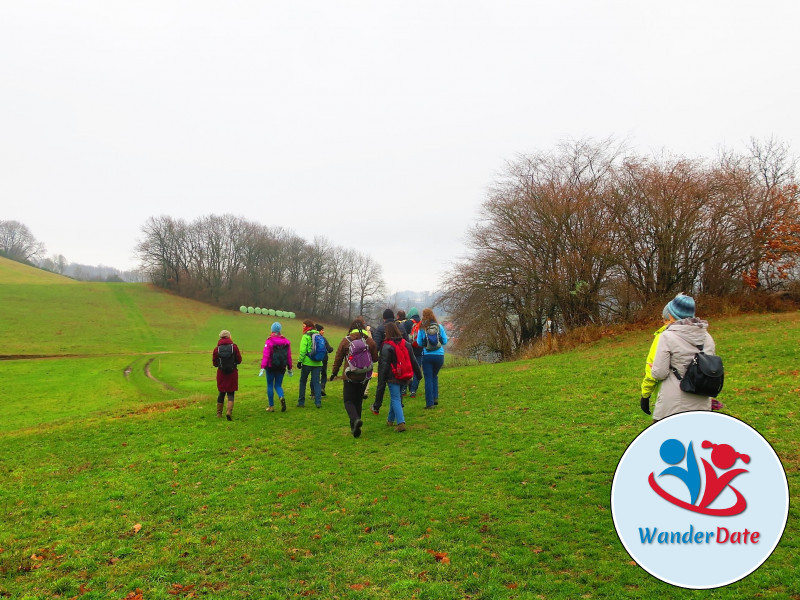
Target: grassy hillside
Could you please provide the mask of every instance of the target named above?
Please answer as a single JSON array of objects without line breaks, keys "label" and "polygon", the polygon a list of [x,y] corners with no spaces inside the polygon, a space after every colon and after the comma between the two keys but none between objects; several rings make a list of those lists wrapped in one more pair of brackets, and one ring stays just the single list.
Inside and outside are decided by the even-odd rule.
[{"label": "grassy hillside", "polygon": [[[193,316],[207,309],[211,315],[194,323],[185,312],[163,317],[155,336],[151,306],[184,307],[183,301],[142,288],[115,287],[130,301],[126,319],[140,331],[118,343],[136,351],[118,356],[0,362],[4,381],[16,382],[0,407],[0,597],[35,598],[327,598],[509,599],[514,598],[796,598],[800,580],[796,566],[800,543],[795,505],[781,543],[762,567],[743,580],[714,591],[689,592],[657,581],[631,562],[615,535],[609,507],[610,485],[619,456],[650,420],[638,409],[638,387],[650,332],[629,333],[565,354],[514,363],[443,369],[440,378],[440,407],[427,412],[422,398],[406,400],[408,432],[399,435],[384,424],[386,415],[366,415],[363,437],[352,439],[341,403],[341,382],[331,382],[322,409],[290,407],[286,413],[266,413],[262,378],[255,377],[255,355],[264,332],[258,317],[220,313],[197,304]],[[793,496],[800,492],[800,429],[798,418],[800,313],[719,320],[711,330],[726,361],[725,411],[752,424],[772,443],[784,463]],[[208,356],[185,352],[184,344],[206,350],[226,321],[236,336],[253,342],[232,422],[215,419],[213,374]],[[89,327],[74,351],[88,354],[90,346],[117,344],[111,336]],[[149,361],[157,378],[176,392],[150,380],[125,379],[122,370]],[[163,345],[164,354],[143,354],[155,338]],[[189,323],[211,335],[181,331]],[[32,314],[27,331],[37,331],[39,321]],[[296,377],[287,384],[296,393]]]},{"label": "grassy hillside", "polygon": [[[302,333],[300,319],[287,319],[222,310],[202,303],[175,296],[144,284],[79,282],[3,259],[0,263],[0,337],[4,341],[0,357],[30,357],[38,360],[1,360],[7,401],[0,404],[0,432],[52,422],[100,411],[138,410],[140,403],[165,401],[215,389],[211,353],[222,329],[228,329],[244,355],[242,390],[261,390],[265,380],[257,377],[264,341],[274,320],[280,321],[296,352]],[[162,380],[162,369],[178,369],[171,383]],[[334,340],[344,332],[341,328],[330,327],[325,332]],[[33,403],[39,410],[18,410]],[[146,376],[145,368],[159,381]]]},{"label": "grassy hillside", "polygon": [[22,263],[8,259],[4,257],[0,257],[0,285],[9,284],[17,285],[22,284],[44,285],[53,284],[58,284],[65,285],[78,283],[76,281],[66,277],[31,267]]}]

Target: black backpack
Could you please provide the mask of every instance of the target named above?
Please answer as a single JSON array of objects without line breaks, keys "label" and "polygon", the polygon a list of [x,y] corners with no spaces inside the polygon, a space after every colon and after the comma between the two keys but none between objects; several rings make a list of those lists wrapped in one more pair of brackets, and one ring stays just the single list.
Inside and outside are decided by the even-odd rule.
[{"label": "black backpack", "polygon": [[271,356],[271,368],[285,368],[288,364],[288,351],[289,347],[288,344],[279,344],[274,346],[273,345]]},{"label": "black backpack", "polygon": [[231,344],[225,344],[218,346],[218,357],[219,367],[223,373],[232,373],[236,368],[236,358],[232,342]]},{"label": "black backpack", "polygon": [[685,392],[702,396],[716,397],[723,388],[724,378],[724,369],[722,360],[719,356],[704,354],[702,345],[698,346],[699,352],[695,354],[683,377],[679,375],[676,369],[672,369],[680,383],[680,389]]}]

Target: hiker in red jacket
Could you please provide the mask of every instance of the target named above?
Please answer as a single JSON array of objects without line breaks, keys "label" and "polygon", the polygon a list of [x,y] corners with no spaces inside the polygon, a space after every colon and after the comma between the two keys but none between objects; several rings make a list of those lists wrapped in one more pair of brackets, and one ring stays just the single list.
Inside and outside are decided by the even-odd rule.
[{"label": "hiker in red jacket", "polygon": [[232,421],[232,413],[234,402],[234,394],[238,389],[238,372],[237,365],[242,363],[242,356],[237,345],[232,342],[231,335],[228,330],[221,330],[217,346],[213,349],[212,363],[217,369],[216,381],[219,394],[217,400],[217,417],[222,418],[223,403],[227,394],[227,408],[226,417],[228,421]]}]

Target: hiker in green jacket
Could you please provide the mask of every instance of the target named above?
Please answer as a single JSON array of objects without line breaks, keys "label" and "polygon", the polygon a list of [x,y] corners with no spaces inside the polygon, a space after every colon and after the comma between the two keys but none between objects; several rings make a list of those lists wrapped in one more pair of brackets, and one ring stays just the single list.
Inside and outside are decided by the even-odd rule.
[{"label": "hiker in green jacket", "polygon": [[300,344],[300,353],[297,367],[301,372],[299,384],[299,397],[297,407],[303,408],[305,404],[305,396],[306,384],[310,374],[311,378],[310,386],[317,408],[321,408],[321,393],[320,376],[322,368],[322,355],[316,356],[319,352],[319,348],[314,347],[316,336],[321,338],[322,346],[322,353],[326,352],[324,338],[319,337],[319,333],[315,328],[315,322],[307,318],[303,323],[303,334]]}]

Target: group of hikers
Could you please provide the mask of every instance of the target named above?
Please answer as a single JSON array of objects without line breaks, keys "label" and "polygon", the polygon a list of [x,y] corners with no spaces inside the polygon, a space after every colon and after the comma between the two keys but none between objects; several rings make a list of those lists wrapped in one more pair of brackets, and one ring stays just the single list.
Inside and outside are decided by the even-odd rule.
[{"label": "group of hikers", "polygon": [[[390,401],[386,424],[394,427],[396,432],[407,431],[404,410],[404,397],[416,398],[420,383],[424,381],[425,410],[438,406],[439,395],[438,374],[444,363],[444,348],[448,341],[447,333],[431,308],[424,308],[421,315],[415,306],[407,312],[384,309],[382,323],[372,329],[360,315],[354,319],[336,349],[331,373],[328,379],[328,358],[334,349],[326,338],[324,326],[309,319],[304,320],[297,361],[293,360],[291,342],[283,336],[281,322],[273,323],[262,354],[260,376],[266,375],[268,412],[274,412],[276,395],[283,413],[288,409],[282,382],[285,375],[293,376],[295,366],[300,372],[297,408],[304,408],[308,383],[316,407],[321,408],[327,382],[335,380],[341,373],[344,405],[353,437],[360,437],[363,425],[362,414],[363,402],[369,398],[368,387],[377,372],[374,400],[369,408],[374,415],[379,415],[387,388]],[[222,418],[227,396],[226,420],[232,420],[235,393],[238,389],[238,366],[242,361],[242,355],[228,330],[222,330],[211,360],[217,369],[217,417]]]},{"label": "group of hikers", "polygon": [[[373,375],[377,370],[377,383],[370,411],[378,416],[388,387],[390,400],[387,422],[398,432],[406,431],[403,398],[416,396],[420,383],[424,380],[425,408],[429,409],[439,404],[438,374],[444,362],[444,346],[448,343],[447,333],[430,308],[423,309],[421,316],[415,308],[395,314],[389,307],[383,313],[383,322],[373,330],[362,317],[355,318],[336,349],[330,380],[327,376],[328,356],[334,349],[325,337],[323,326],[308,319],[304,320],[299,357],[295,367],[301,371],[297,408],[305,407],[306,384],[309,380],[316,407],[320,409],[327,382],[335,380],[341,372],[344,405],[353,437],[360,437],[363,425],[362,408]],[[662,310],[663,326],[656,331],[646,361],[640,404],[642,411],[649,415],[651,395],[657,395],[652,415],[654,421],[682,412],[723,408],[716,398],[724,380],[722,361],[715,354],[715,342],[708,332],[708,322],[695,316],[695,300],[686,294],[677,294]],[[275,412],[274,397],[278,397],[282,412],[287,409],[282,383],[285,373],[293,377],[291,342],[282,335],[281,323],[275,322],[265,343],[259,375],[267,375],[268,412]],[[237,364],[242,362],[241,353],[227,330],[223,330],[213,354],[213,363],[217,368],[217,416],[222,417],[226,395],[228,400],[226,418],[231,421],[235,392],[238,388]]]}]

